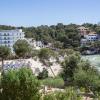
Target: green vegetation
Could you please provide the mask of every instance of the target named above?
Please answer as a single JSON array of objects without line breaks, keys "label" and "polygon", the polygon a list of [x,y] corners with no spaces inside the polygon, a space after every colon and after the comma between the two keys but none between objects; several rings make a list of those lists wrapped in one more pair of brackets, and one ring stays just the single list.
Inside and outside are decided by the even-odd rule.
[{"label": "green vegetation", "polygon": [[82,97],[78,95],[77,96],[77,92],[75,88],[71,87],[67,87],[65,91],[63,92],[57,92],[57,91],[51,94],[49,94],[45,95],[43,100],[82,100]]},{"label": "green vegetation", "polygon": [[40,50],[37,56],[38,56],[38,57],[40,61],[41,62],[48,68],[50,68],[53,75],[55,76],[55,74],[52,69],[51,66],[53,62],[49,59],[51,59],[54,58],[52,59],[57,58],[55,56],[55,52],[53,50],[46,48],[42,48],[44,49],[40,49]]},{"label": "green vegetation", "polygon": [[88,94],[86,93],[91,93],[91,92],[94,94],[91,94],[95,96],[93,97],[98,97],[96,96],[100,95],[100,75],[99,71],[90,65],[89,62],[85,61],[82,61],[79,56],[75,56],[75,54],[73,55],[74,54],[70,54],[65,60],[62,64],[63,69],[62,76],[66,84],[66,86],[73,86],[77,88],[78,89],[82,88],[81,87],[85,88],[85,93]]},{"label": "green vegetation", "polygon": [[[0,25],[0,30],[14,29],[19,28],[23,29],[23,30],[25,33],[25,37],[28,38],[33,38],[35,40],[40,40],[45,44],[47,44],[49,42],[53,44],[53,47],[62,48],[60,47],[65,48],[73,48],[75,49],[80,46],[80,41],[81,37],[77,30],[77,28],[81,25],[71,24],[67,25],[63,25],[63,23],[59,23],[56,25],[50,25],[52,26],[43,25],[36,27],[16,27],[10,26]],[[88,28],[93,31],[98,32],[96,33],[100,34],[100,25],[98,24],[85,23],[81,26],[84,26]]]},{"label": "green vegetation", "polygon": [[57,77],[53,78],[47,78],[41,81],[41,85],[42,83],[43,85],[55,88],[63,88],[64,86],[64,82],[62,78],[60,77]]},{"label": "green vegetation", "polygon": [[8,47],[4,46],[0,46],[0,57],[2,62],[2,66],[1,70],[3,73],[4,69],[3,67],[4,65],[4,59],[6,59],[10,54],[10,49]]},{"label": "green vegetation", "polygon": [[[78,26],[74,24],[66,25],[61,24],[63,23],[58,23],[57,25],[47,26],[46,25],[42,26],[44,25],[37,27],[23,28],[26,33],[26,37],[30,37],[35,39],[36,40],[40,40],[45,43],[51,42],[49,43],[54,43],[54,46],[56,46],[60,48],[61,48],[61,44],[63,48],[73,47],[77,47],[79,46],[80,36],[78,33],[77,28]],[[59,40],[59,44],[58,42]],[[60,47],[59,45],[60,43]],[[55,45],[56,44],[58,45]]]},{"label": "green vegetation", "polygon": [[[90,66],[89,62],[83,61],[80,56],[78,52],[76,52],[73,50],[64,50],[63,53],[66,54],[66,55],[63,62],[61,64],[63,69],[59,77],[58,76],[53,78],[48,77],[48,74],[46,69],[45,69],[38,75],[38,79],[35,77],[30,69],[24,68],[19,69],[15,70],[10,70],[1,75],[0,89],[1,87],[0,96],[0,100],[50,100],[48,99],[53,100],[82,100],[82,96],[87,96],[90,92],[91,94],[92,92],[91,97],[95,98],[95,99],[100,97],[100,74],[97,70]],[[40,53],[41,51],[38,52],[38,57],[40,57],[40,60],[47,61],[52,57],[51,54],[53,54],[53,51],[48,53],[48,49],[41,49],[43,50],[42,53]],[[44,92],[39,93],[40,88],[40,84],[42,86],[46,86],[50,88],[54,88],[63,89],[63,91],[53,92],[45,94],[44,93]],[[61,55],[61,52],[60,53]],[[50,53],[50,56],[49,54]]]},{"label": "green vegetation", "polygon": [[63,70],[62,75],[63,79],[68,82],[73,82],[74,73],[75,71],[78,67],[78,63],[80,59],[80,57],[79,56],[75,56],[75,54],[72,54],[66,57],[64,62],[62,62],[62,66]]},{"label": "green vegetation", "polygon": [[[45,44],[49,43],[47,42],[54,43],[54,46],[56,46],[60,48],[61,48],[61,44],[63,48],[74,47],[78,47],[79,45],[80,39],[80,35],[78,33],[77,29],[78,25],[72,24],[68,25],[64,25],[61,23],[59,23],[56,25],[49,26],[45,25],[44,26],[42,25],[38,27],[26,27],[28,28],[22,27],[17,27],[23,29],[24,33],[25,31],[25,36],[28,38],[32,38],[36,40],[37,40],[41,41],[40,40]],[[0,29],[13,29],[16,27],[5,26],[1,26]],[[56,44],[58,45],[55,45]]]},{"label": "green vegetation", "polygon": [[9,70],[8,72],[4,73],[2,77],[1,78],[1,82],[0,87],[2,90],[1,92],[0,90],[1,96],[0,100],[39,100],[39,81],[35,78],[37,77],[33,76],[32,71],[30,69],[24,68],[22,68],[18,70]]},{"label": "green vegetation", "polygon": [[14,51],[18,57],[23,57],[23,58],[27,56],[31,53],[31,48],[27,41],[25,40],[19,40],[14,44],[13,48],[14,46]]},{"label": "green vegetation", "polygon": [[43,71],[38,74],[37,78],[39,79],[43,79],[48,78],[48,73],[47,69],[43,68]]},{"label": "green vegetation", "polygon": [[[60,24],[49,26],[29,27],[27,28],[21,27],[25,32],[26,37],[28,38],[32,38],[36,40],[41,40],[44,44],[48,44],[49,42],[53,44],[52,47],[57,48],[55,51],[47,48],[43,48],[43,49],[37,51],[30,48],[30,46],[27,41],[23,40],[19,40],[15,43],[14,48],[15,53],[19,58],[22,57],[24,58],[31,55],[33,57],[37,57],[43,65],[44,64],[47,68],[42,71],[39,74],[36,78],[30,69],[24,68],[19,69],[15,70],[10,70],[6,72],[0,76],[1,80],[0,81],[0,100],[82,100],[83,93],[82,95],[81,92],[82,92],[87,96],[90,92],[93,98],[100,98],[100,74],[96,69],[91,66],[89,62],[85,61],[82,60],[79,52],[80,40],[80,36],[78,33],[77,29],[78,25],[73,24],[67,25],[63,25],[62,23],[58,23]],[[56,88],[62,88],[65,90],[62,92],[56,92],[48,94],[41,93],[39,92],[40,88],[40,85],[49,86],[47,87]],[[53,61],[54,59],[60,63],[61,63],[62,69],[62,70],[59,76],[55,77],[55,73],[52,69],[51,66],[54,62]],[[2,71],[3,69],[3,60],[7,58],[8,55],[9,57],[10,52],[9,48],[1,46],[0,47],[0,57],[2,61]],[[99,32],[100,32],[100,26],[86,23],[82,25],[88,27],[94,31]],[[48,77],[48,73],[47,69],[48,68],[50,68],[54,76],[53,78]],[[0,29],[15,29],[15,27],[5,26],[0,26]],[[100,47],[100,43],[98,42],[93,43],[95,44],[88,44],[92,47]],[[87,49],[84,47],[80,49],[81,50]],[[59,59],[62,57],[63,61]]]}]

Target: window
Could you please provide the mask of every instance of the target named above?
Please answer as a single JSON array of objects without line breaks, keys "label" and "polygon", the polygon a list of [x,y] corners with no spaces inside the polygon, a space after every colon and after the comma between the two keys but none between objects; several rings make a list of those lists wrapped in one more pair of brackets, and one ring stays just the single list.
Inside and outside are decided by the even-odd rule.
[{"label": "window", "polygon": [[96,38],[97,37],[94,37],[94,41]]},{"label": "window", "polygon": [[6,40],[6,37],[4,37],[4,40]]},{"label": "window", "polygon": [[7,42],[8,41],[4,41],[5,45]]},{"label": "window", "polygon": [[90,38],[93,39],[93,37]]},{"label": "window", "polygon": [[10,38],[11,37],[8,37],[8,41]]},{"label": "window", "polygon": [[6,36],[6,33],[4,33],[4,36]]},{"label": "window", "polygon": [[10,41],[7,42],[10,43]]}]

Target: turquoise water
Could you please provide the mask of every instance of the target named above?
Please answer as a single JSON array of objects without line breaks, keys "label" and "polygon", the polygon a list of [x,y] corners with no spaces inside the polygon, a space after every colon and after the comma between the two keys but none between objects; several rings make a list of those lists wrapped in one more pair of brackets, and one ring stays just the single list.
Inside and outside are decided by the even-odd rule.
[{"label": "turquoise water", "polygon": [[99,70],[100,68],[100,55],[85,55],[87,56],[83,56],[81,57],[85,60],[88,60],[91,64],[92,66],[96,66]]}]

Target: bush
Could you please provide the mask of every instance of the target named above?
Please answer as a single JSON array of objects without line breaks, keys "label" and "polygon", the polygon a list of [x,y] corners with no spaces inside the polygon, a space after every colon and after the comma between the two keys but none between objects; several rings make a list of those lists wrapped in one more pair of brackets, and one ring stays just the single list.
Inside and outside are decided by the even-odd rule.
[{"label": "bush", "polygon": [[48,95],[44,95],[43,100],[55,100],[55,98],[54,94],[46,94]]},{"label": "bush", "polygon": [[33,76],[31,69],[23,68],[16,70],[9,70],[8,72],[4,73],[1,79],[1,83],[2,95],[3,99],[1,100],[34,100],[32,99],[37,100],[39,100],[39,82],[35,76]]},{"label": "bush", "polygon": [[82,97],[77,95],[77,94],[76,90],[72,87],[69,87],[65,90],[67,91],[61,92],[57,92],[57,91],[53,93],[45,95],[44,94],[43,100],[82,100]]},{"label": "bush", "polygon": [[62,88],[64,86],[64,82],[62,78],[58,77],[54,78],[48,78],[42,81],[42,84],[45,85],[55,88]]},{"label": "bush", "polygon": [[36,77],[39,79],[43,79],[48,78],[48,73],[47,69],[43,68],[43,71],[39,73],[40,74]]}]

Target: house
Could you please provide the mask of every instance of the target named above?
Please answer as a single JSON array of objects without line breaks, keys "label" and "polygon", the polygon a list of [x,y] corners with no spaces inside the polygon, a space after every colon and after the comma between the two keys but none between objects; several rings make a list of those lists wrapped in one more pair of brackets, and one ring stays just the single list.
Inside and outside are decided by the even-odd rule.
[{"label": "house", "polygon": [[87,35],[84,35],[84,37],[87,41],[92,42],[100,40],[99,39],[99,35],[95,33],[97,32],[91,32]]},{"label": "house", "polygon": [[78,29],[78,31],[81,36],[81,42],[80,40],[81,46],[85,45],[90,42],[94,42],[100,40],[100,36],[95,32],[92,31],[88,28],[83,27],[85,26],[80,26]]},{"label": "house", "polygon": [[81,38],[80,44],[81,42],[81,46],[83,46],[87,44],[87,40],[88,39],[84,38],[82,40]]},{"label": "house", "polygon": [[85,35],[84,34],[84,38],[81,38],[81,42],[80,40],[81,46],[86,45],[87,45],[87,43],[98,41],[100,40],[100,36],[97,34],[95,33],[97,32],[90,32],[89,34]]},{"label": "house", "polygon": [[84,26],[80,26],[78,29],[78,31],[82,37],[83,36],[89,34],[90,32],[89,28],[85,28]]},{"label": "house", "polygon": [[37,41],[32,38],[26,38],[27,41],[31,46],[32,47],[35,49],[47,48],[51,48],[52,46],[52,44],[50,43],[45,44],[45,43],[41,41]]},{"label": "house", "polygon": [[42,41],[37,41],[32,38],[26,38],[27,41],[31,46],[32,47],[35,49],[45,48],[47,46],[45,45],[44,44]]}]

